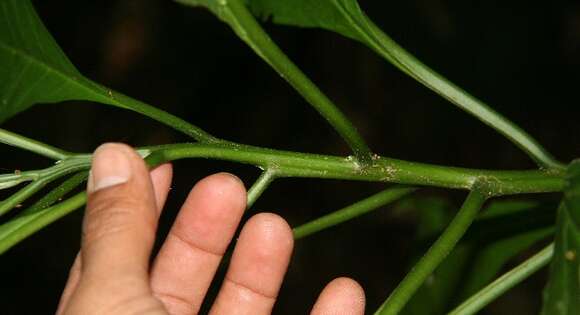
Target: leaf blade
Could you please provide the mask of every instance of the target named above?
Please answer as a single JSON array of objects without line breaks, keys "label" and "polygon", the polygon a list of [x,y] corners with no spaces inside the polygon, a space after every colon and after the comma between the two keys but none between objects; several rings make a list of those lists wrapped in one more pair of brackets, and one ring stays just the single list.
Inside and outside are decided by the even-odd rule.
[{"label": "leaf blade", "polygon": [[154,119],[178,130],[202,142],[219,142],[216,138],[197,127],[181,119],[154,107],[111,90],[83,76],[73,65],[42,23],[29,0],[0,0],[0,123],[37,103],[54,103],[71,100],[85,100],[114,106],[134,111]]},{"label": "leaf blade", "polygon": [[549,280],[544,290],[544,299],[543,303],[542,314],[551,315],[553,314],[562,315],[580,314],[580,201],[580,159],[572,163],[568,169],[568,175],[569,185],[564,193],[564,199],[560,207],[557,220],[557,228],[554,251],[554,256],[550,268],[550,275]]}]

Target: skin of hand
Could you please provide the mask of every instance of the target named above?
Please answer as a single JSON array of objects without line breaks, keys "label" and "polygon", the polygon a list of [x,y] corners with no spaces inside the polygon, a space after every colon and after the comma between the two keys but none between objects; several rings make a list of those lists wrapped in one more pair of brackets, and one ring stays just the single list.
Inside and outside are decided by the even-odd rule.
[{"label": "skin of hand", "polygon": [[[195,185],[184,203],[160,251],[150,264],[151,251],[155,240],[158,220],[170,187],[172,172],[171,164],[165,164],[149,171],[140,156],[129,146],[111,143],[100,146],[94,153],[92,167],[87,186],[88,200],[83,223],[81,249],[74,261],[56,315],[89,315],[93,314],[124,315],[197,314],[220,262],[239,224],[246,205],[246,191],[240,179],[228,173],[219,173],[204,178]],[[285,220],[275,214],[263,213],[254,216],[244,225],[237,241],[225,279],[209,314],[270,314],[274,304],[290,259],[293,246],[292,232]],[[364,314],[365,299],[363,290],[353,279],[339,278],[330,282],[323,290],[313,308],[311,314]]]}]

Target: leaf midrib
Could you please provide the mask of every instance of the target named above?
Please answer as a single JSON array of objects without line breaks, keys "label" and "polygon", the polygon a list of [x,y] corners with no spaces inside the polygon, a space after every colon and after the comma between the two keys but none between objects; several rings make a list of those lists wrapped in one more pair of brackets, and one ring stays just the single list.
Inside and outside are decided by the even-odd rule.
[{"label": "leaf midrib", "polygon": [[48,73],[52,73],[59,77],[63,81],[69,84],[72,84],[83,89],[88,95],[92,95],[92,101],[105,101],[106,98],[108,104],[125,107],[113,98],[107,97],[106,92],[98,90],[93,86],[97,84],[89,84],[88,80],[74,68],[76,73],[70,73],[57,68],[39,59],[35,56],[21,49],[8,45],[4,42],[0,41],[0,48],[14,55],[27,61],[28,63],[33,64],[43,69]]}]

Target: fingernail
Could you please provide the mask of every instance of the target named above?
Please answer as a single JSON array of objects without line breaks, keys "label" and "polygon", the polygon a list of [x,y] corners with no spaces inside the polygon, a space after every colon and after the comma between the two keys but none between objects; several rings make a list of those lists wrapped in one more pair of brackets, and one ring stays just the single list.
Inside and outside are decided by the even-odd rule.
[{"label": "fingernail", "polygon": [[97,148],[93,156],[92,167],[89,176],[87,190],[90,193],[109,187],[122,184],[128,181],[131,175],[131,164],[126,152],[116,144],[104,144]]}]

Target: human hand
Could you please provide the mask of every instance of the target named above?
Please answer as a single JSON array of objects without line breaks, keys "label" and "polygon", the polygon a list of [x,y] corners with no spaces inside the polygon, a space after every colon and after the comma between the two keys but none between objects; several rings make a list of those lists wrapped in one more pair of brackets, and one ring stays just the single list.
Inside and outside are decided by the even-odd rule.
[{"label": "human hand", "polygon": [[[170,186],[172,171],[170,164],[162,165],[149,172],[143,160],[128,145],[106,144],[95,150],[92,169],[87,188],[88,200],[83,224],[81,249],[73,265],[57,311],[57,315],[71,314],[76,315],[105,314],[110,315],[141,314],[147,315],[174,314],[197,314],[218,266],[236,230],[246,206],[246,192],[242,182],[235,176],[225,173],[214,174],[203,179],[195,185],[181,209],[159,253],[150,267],[149,261],[156,234],[157,222]],[[219,293],[209,314],[270,314],[287,268],[293,247],[292,232],[285,220],[275,214],[263,213],[254,216],[244,225],[234,250],[229,268]],[[364,314],[364,291],[355,281],[345,278],[338,278],[329,283],[322,292],[312,310],[312,314]]]}]

